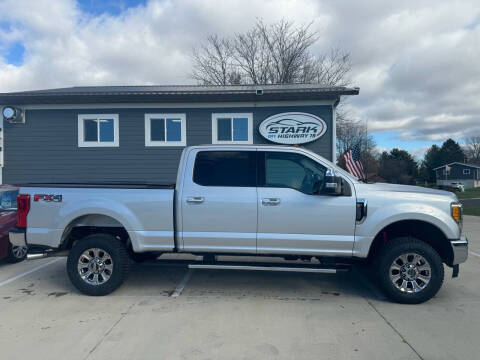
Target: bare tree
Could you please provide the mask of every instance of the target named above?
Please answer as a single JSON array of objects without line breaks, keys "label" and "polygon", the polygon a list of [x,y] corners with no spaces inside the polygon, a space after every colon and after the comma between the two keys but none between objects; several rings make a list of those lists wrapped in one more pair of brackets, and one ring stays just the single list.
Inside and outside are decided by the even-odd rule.
[{"label": "bare tree", "polygon": [[473,163],[480,164],[480,135],[476,135],[478,136],[472,136],[466,139],[466,143],[465,152],[467,156],[469,161]]},{"label": "bare tree", "polygon": [[347,85],[349,81],[348,76],[351,69],[350,57],[348,53],[337,49],[332,49],[328,52],[323,54],[313,54],[312,47],[318,39],[318,34],[311,29],[312,23],[297,27],[291,22],[284,20],[268,25],[259,19],[249,31],[237,34],[229,38],[221,38],[216,35],[209,36],[205,42],[194,49],[192,55],[193,69],[192,78],[202,84],[226,85],[243,83],[248,84],[318,83],[332,86]]},{"label": "bare tree", "polygon": [[350,118],[345,114],[341,113],[337,113],[337,127],[336,131],[337,139],[337,151],[342,154],[351,149],[358,144],[362,150],[366,147],[366,143],[364,140],[366,135],[366,131],[364,123]]},{"label": "bare tree", "polygon": [[193,51],[192,57],[194,64],[194,68],[191,76],[198,82],[207,85],[216,85],[239,84],[241,81],[241,75],[236,71],[236,67],[233,64],[234,48],[231,40],[225,38],[221,38],[216,35],[212,35],[207,38],[207,41],[198,48]]},{"label": "bare tree", "polygon": [[273,58],[272,57],[265,39],[256,25],[255,27],[244,34],[237,34],[234,41],[235,47],[235,62],[244,74],[244,80],[249,83],[256,84],[266,84],[271,83]]},{"label": "bare tree", "polygon": [[[312,28],[312,24],[297,26],[285,19],[269,25],[258,19],[254,26],[246,32],[236,34],[232,37],[222,38],[216,35],[209,36],[204,43],[195,48],[192,54],[193,69],[192,78],[201,84],[211,85],[258,84],[316,83],[328,86],[347,86],[350,82],[349,76],[351,69],[351,62],[349,53],[340,49],[333,48],[323,53],[317,53],[313,51],[318,35]],[[337,139],[339,154],[343,153],[357,144],[361,144],[362,150],[371,151],[375,148],[372,138],[367,136],[365,126],[360,122],[351,119],[342,107],[338,107],[337,112]]]},{"label": "bare tree", "polygon": [[337,147],[337,153],[338,161],[341,166],[343,165],[343,159],[339,156],[357,145],[360,147],[361,153],[361,159],[364,165],[364,167],[368,173],[375,173],[378,167],[376,159],[377,156],[376,151],[376,145],[372,136],[368,135],[365,123],[362,121],[354,120],[348,115],[348,111],[341,110],[343,111],[337,112],[337,124],[336,133],[337,137],[336,141]]},{"label": "bare tree", "polygon": [[351,70],[351,65],[350,54],[337,48],[332,48],[328,54],[322,54],[318,62],[317,73],[317,83],[333,86],[340,85],[347,85],[350,83],[349,74]]},{"label": "bare tree", "polygon": [[317,59],[311,54],[310,49],[317,39],[317,33],[310,30],[311,24],[297,28],[293,28],[293,23],[282,20],[269,26],[260,21],[256,23],[255,29],[259,36],[261,43],[265,45],[270,62],[267,70],[269,73],[268,83],[284,83],[311,82],[315,79],[316,71],[314,65]]}]

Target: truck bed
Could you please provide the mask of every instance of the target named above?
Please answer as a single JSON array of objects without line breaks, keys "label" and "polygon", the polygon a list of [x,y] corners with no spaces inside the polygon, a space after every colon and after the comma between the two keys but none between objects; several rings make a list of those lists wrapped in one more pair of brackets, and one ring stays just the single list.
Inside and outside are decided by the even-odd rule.
[{"label": "truck bed", "polygon": [[29,194],[31,199],[31,206],[27,218],[27,242],[31,245],[38,245],[57,248],[61,245],[65,231],[74,226],[120,227],[127,231],[135,252],[158,251],[171,251],[175,248],[174,237],[174,204],[175,190],[173,185],[123,182],[112,183],[32,183],[19,186],[19,194]]}]

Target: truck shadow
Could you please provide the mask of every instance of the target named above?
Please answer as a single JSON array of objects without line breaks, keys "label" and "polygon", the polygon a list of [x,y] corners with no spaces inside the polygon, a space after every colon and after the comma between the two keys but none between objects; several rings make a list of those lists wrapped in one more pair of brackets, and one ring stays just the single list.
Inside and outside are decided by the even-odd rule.
[{"label": "truck shadow", "polygon": [[[328,298],[361,297],[369,299],[384,300],[379,292],[375,290],[375,286],[365,269],[354,267],[351,271],[337,274],[321,274],[257,271],[213,270],[192,270],[191,277],[181,293],[181,297],[259,298],[277,300],[294,300],[298,301],[315,300],[320,300]],[[188,270],[184,267],[159,265],[152,263],[150,264],[137,264],[132,267],[130,276],[126,283],[118,290],[111,296],[137,295],[156,296],[170,296],[182,281]]]},{"label": "truck shadow", "polygon": [[[362,298],[378,300],[384,300],[372,281],[365,268],[355,266],[350,271],[334,274],[324,274],[285,272],[223,270],[207,270],[201,269],[189,270],[184,266],[178,266],[155,263],[144,263],[140,264],[132,264],[130,275],[123,285],[109,296],[170,297],[183,281],[188,271],[192,275],[181,291],[180,297],[194,299],[208,298],[212,297],[226,299],[264,299],[276,301],[315,301],[333,299]],[[31,286],[30,290],[34,290],[30,295],[37,293],[52,294],[70,294],[78,296],[83,296],[69,281],[65,269],[65,261],[59,261],[19,280],[3,288],[2,293],[14,294],[24,288]],[[0,262],[0,269],[11,265]]]}]

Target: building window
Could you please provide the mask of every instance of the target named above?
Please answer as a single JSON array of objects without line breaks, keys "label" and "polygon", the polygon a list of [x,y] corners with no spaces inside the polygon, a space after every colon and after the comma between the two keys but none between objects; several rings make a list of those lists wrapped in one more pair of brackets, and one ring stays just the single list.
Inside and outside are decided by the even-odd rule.
[{"label": "building window", "polygon": [[78,116],[78,147],[119,147],[119,135],[118,114],[82,114]]},{"label": "building window", "polygon": [[212,114],[212,144],[252,144],[253,142],[252,113],[225,113],[221,114],[217,113],[218,114]]},{"label": "building window", "polygon": [[470,169],[463,169],[463,175],[470,175]]},{"label": "building window", "polygon": [[186,118],[185,114],[145,114],[145,146],[186,146]]}]

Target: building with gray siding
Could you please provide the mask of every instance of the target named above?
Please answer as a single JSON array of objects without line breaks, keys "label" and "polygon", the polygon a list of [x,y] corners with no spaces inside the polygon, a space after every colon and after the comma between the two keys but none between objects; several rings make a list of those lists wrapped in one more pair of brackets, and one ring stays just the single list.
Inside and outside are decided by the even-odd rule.
[{"label": "building with gray siding", "polygon": [[157,183],[175,183],[180,154],[185,146],[202,144],[225,143],[266,144],[271,142],[259,132],[260,123],[277,114],[303,114],[323,121],[326,127],[321,137],[301,145],[333,161],[335,157],[335,109],[343,95],[358,95],[359,88],[294,85],[232,86],[175,86],[81,87],[0,94],[1,109],[12,108],[16,115],[9,119],[3,111],[2,144],[2,183],[53,182],[119,182],[123,181]]}]

